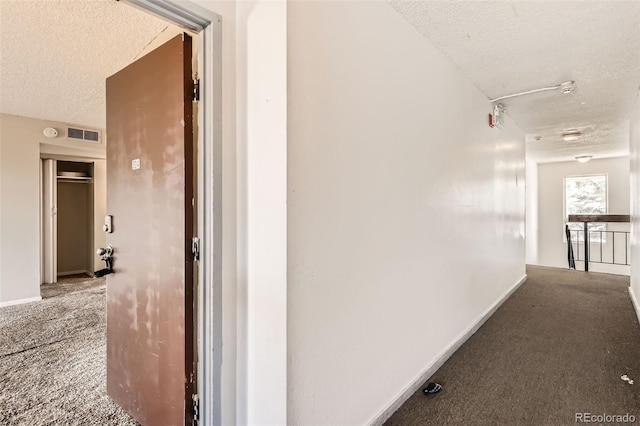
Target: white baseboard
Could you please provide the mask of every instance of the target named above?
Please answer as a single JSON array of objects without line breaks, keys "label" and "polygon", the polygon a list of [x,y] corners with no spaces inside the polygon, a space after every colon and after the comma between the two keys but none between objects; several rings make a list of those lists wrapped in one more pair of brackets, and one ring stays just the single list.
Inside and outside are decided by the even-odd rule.
[{"label": "white baseboard", "polygon": [[85,270],[78,270],[74,271],[59,272],[57,275],[58,276],[64,276],[82,274],[90,274],[89,271]]},{"label": "white baseboard", "polygon": [[630,285],[629,290],[630,298],[631,298],[639,323],[640,321],[640,305],[632,287]]},{"label": "white baseboard", "polygon": [[39,296],[36,297],[28,298],[4,302],[0,302],[0,308],[10,306],[40,301],[43,299]]},{"label": "white baseboard", "polygon": [[526,274],[506,292],[457,338],[437,357],[433,363],[426,368],[420,376],[395,398],[391,404],[369,423],[372,426],[380,426],[391,417],[391,416],[411,396],[454,354],[495,312],[527,279]]}]

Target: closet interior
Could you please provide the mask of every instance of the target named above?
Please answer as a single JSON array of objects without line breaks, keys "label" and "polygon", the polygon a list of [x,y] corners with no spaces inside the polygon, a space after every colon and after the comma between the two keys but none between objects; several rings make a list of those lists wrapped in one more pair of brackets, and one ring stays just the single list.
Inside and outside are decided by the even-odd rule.
[{"label": "closet interior", "polygon": [[86,162],[66,161],[58,160],[56,168],[57,202],[57,276],[80,274],[91,275],[94,269],[93,242],[94,194],[93,178],[94,174],[94,164]]}]

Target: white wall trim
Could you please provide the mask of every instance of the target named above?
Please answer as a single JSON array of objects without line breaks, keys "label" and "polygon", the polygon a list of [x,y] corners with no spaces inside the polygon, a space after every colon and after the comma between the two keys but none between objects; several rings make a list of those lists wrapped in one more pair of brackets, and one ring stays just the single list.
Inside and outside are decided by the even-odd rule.
[{"label": "white wall trim", "polygon": [[[197,187],[198,208],[197,215],[198,235],[202,242],[201,251],[201,260],[198,269],[197,285],[198,323],[197,345],[198,357],[198,392],[200,400],[200,422],[205,425],[224,424],[223,418],[235,418],[235,394],[229,395],[225,393],[225,385],[235,377],[236,360],[226,359],[223,366],[223,344],[223,332],[230,327],[235,328],[235,323],[225,324],[228,319],[223,319],[223,310],[230,309],[223,304],[222,261],[222,144],[222,19],[218,14],[203,14],[199,17],[207,17],[211,22],[198,36],[198,72],[201,77],[201,99],[198,110],[198,166]],[[196,5],[189,4],[188,10],[199,15]]]},{"label": "white wall trim", "polygon": [[82,274],[88,274],[90,277],[92,274],[90,271],[86,270],[74,270],[72,271],[58,272],[57,275],[58,277],[63,276],[75,275]]},{"label": "white wall trim", "polygon": [[640,305],[632,287],[630,285],[629,290],[629,292],[631,300],[633,305],[639,322],[640,322]]},{"label": "white wall trim", "polygon": [[36,296],[38,297],[27,298],[4,302],[0,302],[0,308],[17,305],[28,303],[37,302],[42,300],[41,296]]},{"label": "white wall trim", "polygon": [[41,184],[43,187],[43,195],[41,208],[43,217],[41,239],[44,270],[41,274],[43,277],[41,283],[52,283],[56,281],[57,277],[57,216],[56,212],[57,204],[57,187],[56,180],[57,160],[48,159],[41,160],[43,171],[43,180]]},{"label": "white wall trim", "polygon": [[[403,404],[447,361],[496,311],[527,279],[526,274],[506,292],[473,323],[438,356],[433,363],[426,368],[418,377],[395,398],[391,404],[383,410],[381,414],[374,418],[369,424],[373,426],[380,426],[392,416],[398,409]],[[636,304],[636,312],[638,313],[638,305]]]}]

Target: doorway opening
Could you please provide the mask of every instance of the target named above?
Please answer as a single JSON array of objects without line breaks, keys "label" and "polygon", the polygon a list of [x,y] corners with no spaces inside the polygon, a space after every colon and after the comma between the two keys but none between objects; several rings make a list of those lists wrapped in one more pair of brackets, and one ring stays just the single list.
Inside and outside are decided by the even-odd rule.
[{"label": "doorway opening", "polygon": [[98,244],[103,242],[95,228],[96,216],[103,212],[106,196],[101,184],[97,186],[102,190],[96,191],[95,181],[104,182],[104,167],[95,168],[95,162],[90,160],[59,160],[52,158],[42,158],[41,163],[41,193],[41,231],[43,265],[42,284],[51,284],[66,276],[76,279],[92,277],[95,269],[96,234],[99,239]]},{"label": "doorway opening", "polygon": [[[98,189],[99,162],[105,163],[104,147],[109,145],[109,135],[106,131],[106,125],[93,122],[83,119],[92,115],[85,113],[95,104],[90,100],[101,92],[92,90],[69,90],[51,98],[61,102],[46,102],[50,107],[49,111],[39,111],[15,121],[28,127],[28,135],[21,138],[33,140],[37,148],[30,151],[30,160],[34,167],[35,180],[34,191],[38,190],[37,144],[40,144],[41,202],[40,210],[41,238],[43,247],[40,261],[42,278],[40,282],[56,282],[58,278],[77,273],[87,275],[103,266],[95,251],[97,247],[104,247],[108,241],[100,242],[100,238],[105,236],[101,229],[107,212],[97,206],[99,198]],[[163,29],[142,44],[137,43],[137,51],[126,54],[130,61],[141,59],[173,37],[176,33],[170,34],[173,29],[181,33],[187,28],[198,34],[198,46],[204,50],[208,45],[208,56],[198,49],[198,56],[203,59],[194,67],[202,77],[200,92],[203,98],[197,111],[199,130],[195,140],[198,154],[194,161],[194,171],[198,182],[193,199],[194,237],[198,239],[192,243],[203,262],[193,272],[201,281],[214,284],[193,288],[198,306],[193,308],[193,327],[197,332],[197,341],[193,345],[198,364],[197,376],[206,376],[204,380],[194,380],[198,387],[194,400],[195,407],[187,406],[187,410],[199,410],[200,418],[206,422],[219,406],[220,393],[213,395],[209,388],[219,377],[220,360],[209,362],[220,356],[219,351],[214,355],[212,342],[219,342],[221,335],[219,322],[213,327],[219,311],[219,299],[215,303],[213,294],[220,282],[220,218],[212,213],[220,211],[221,130],[220,125],[221,108],[220,37],[221,30],[219,17],[207,9],[185,2],[178,7],[170,1],[164,2],[128,1],[156,15],[160,15]],[[71,28],[70,21],[99,22],[99,15],[111,7],[120,10],[108,21],[110,25],[92,25],[96,32],[105,31],[119,21],[140,13],[131,10],[124,2],[102,2],[88,12],[83,8],[68,8],[53,5],[47,14],[50,18],[37,18],[38,8],[18,9],[25,3],[16,1],[4,11],[10,14],[14,11],[16,16],[28,16],[34,21],[33,31],[21,29],[31,34],[41,34],[38,44],[47,47],[47,39],[76,39],[78,34],[68,34],[63,37],[52,35],[65,30],[54,25],[58,20]],[[74,64],[73,70],[65,71],[78,80],[95,69],[94,62],[109,66],[104,60],[114,50],[113,43],[95,43],[99,55],[88,53],[80,55],[83,59],[77,65],[74,61],[75,57],[66,58],[65,63]],[[98,128],[104,135],[98,146],[92,141],[71,141],[62,130],[69,125],[85,128]],[[128,43],[145,31],[121,31],[119,37]],[[65,109],[62,101],[77,95],[84,100]],[[90,305],[100,309],[101,303],[72,303],[85,311]],[[43,61],[26,68],[34,69],[45,68],[56,69]],[[99,301],[104,287],[91,294],[92,300]],[[51,15],[61,15],[67,13],[69,19],[50,19]],[[85,379],[101,379],[99,374],[84,374]],[[76,328],[76,324],[68,324],[73,326],[60,329],[61,334]],[[136,199],[130,203],[129,211],[136,212]],[[162,240],[164,230],[156,229],[158,241]],[[143,306],[133,300],[131,312]],[[55,304],[53,298],[45,297],[43,304]],[[32,404],[40,413],[47,408],[37,404]],[[51,23],[45,31],[40,24],[46,20]],[[31,221],[31,229],[37,228],[37,217]],[[79,19],[84,12],[90,13],[90,19]],[[36,263],[31,270],[35,272],[38,262],[36,249],[34,259]],[[22,58],[16,54],[16,64],[23,63]],[[112,70],[105,77],[122,68],[123,64]],[[103,152],[87,156],[87,151],[99,151]],[[123,259],[116,259],[114,265],[116,269]],[[192,237],[184,244],[191,249]],[[43,128],[57,130],[53,132],[43,133]],[[99,349],[102,343],[93,341],[94,346]],[[32,414],[22,413],[21,418],[26,419]],[[35,315],[31,312],[25,316],[35,319]],[[69,405],[74,413],[82,412]],[[114,230],[120,225],[116,217]],[[81,399],[89,403],[88,394]],[[65,84],[58,82],[51,89]],[[143,160],[141,168],[149,167]],[[116,249],[115,256],[124,255]],[[80,83],[71,88],[83,88]],[[100,313],[88,317],[100,318]],[[52,337],[47,333],[42,341]],[[163,13],[164,8],[171,11],[167,14]],[[37,236],[31,240],[37,245]],[[78,45],[73,43],[74,50],[78,50]],[[207,19],[197,19],[200,14]],[[196,406],[196,401],[201,401],[200,407]],[[87,326],[77,327],[86,331]],[[43,238],[52,234],[55,238]],[[42,324],[50,324],[44,318]],[[51,420],[65,422],[60,418]],[[15,49],[22,52],[30,49]],[[49,94],[45,87],[42,93]],[[130,355],[135,356],[135,347]],[[16,375],[16,384],[21,379]],[[66,69],[63,64],[58,69]],[[69,342],[73,337],[65,337]],[[50,6],[42,5],[43,10]],[[66,406],[63,402],[57,405]]]}]

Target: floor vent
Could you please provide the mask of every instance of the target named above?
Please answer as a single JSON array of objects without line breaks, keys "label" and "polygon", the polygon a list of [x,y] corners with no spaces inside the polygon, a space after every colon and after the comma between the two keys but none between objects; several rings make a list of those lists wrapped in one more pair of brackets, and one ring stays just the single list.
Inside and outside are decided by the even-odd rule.
[{"label": "floor vent", "polygon": [[100,143],[100,132],[96,130],[86,129],[79,128],[67,127],[67,138],[72,139],[83,140],[95,143]]}]

